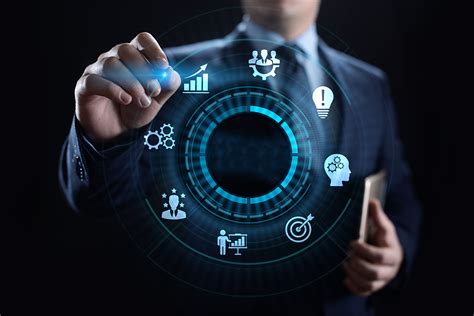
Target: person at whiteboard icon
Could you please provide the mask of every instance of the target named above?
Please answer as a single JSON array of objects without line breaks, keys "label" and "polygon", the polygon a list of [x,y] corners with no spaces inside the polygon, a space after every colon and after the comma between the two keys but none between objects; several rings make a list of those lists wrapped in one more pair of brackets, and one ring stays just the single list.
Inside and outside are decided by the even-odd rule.
[{"label": "person at whiteboard icon", "polygon": [[223,228],[221,231],[220,229],[220,236],[217,237],[217,244],[219,247],[220,251],[220,255],[226,255],[226,253],[227,243],[232,241],[226,236],[226,232]]},{"label": "person at whiteboard icon", "polygon": [[[174,220],[178,220],[185,219],[186,217],[186,212],[182,211],[177,208],[179,203],[179,196],[175,194],[173,194],[169,196],[168,202],[170,209],[164,211],[161,216],[163,219]],[[180,207],[184,206],[183,202],[182,204],[181,202]]]}]

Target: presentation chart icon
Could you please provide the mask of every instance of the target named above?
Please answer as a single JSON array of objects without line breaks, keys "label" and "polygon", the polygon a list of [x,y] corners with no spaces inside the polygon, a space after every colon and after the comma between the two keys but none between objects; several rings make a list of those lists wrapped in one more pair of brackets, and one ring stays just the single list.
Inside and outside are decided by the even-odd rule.
[{"label": "presentation chart icon", "polygon": [[217,238],[217,245],[219,248],[219,252],[221,256],[226,256],[226,249],[234,249],[237,251],[233,254],[235,255],[241,256],[240,249],[247,249],[247,240],[248,234],[239,233],[227,234],[225,230],[221,229]]},{"label": "presentation chart icon", "polygon": [[293,242],[297,243],[301,243],[305,241],[310,237],[312,230],[311,226],[310,221],[314,219],[314,216],[310,213],[306,218],[301,216],[296,216],[292,218],[286,223],[285,230],[286,236]]},{"label": "presentation chart icon", "polygon": [[208,75],[205,71],[208,65],[206,64],[200,66],[199,70],[183,79],[190,79],[184,82],[183,89],[183,94],[209,94],[208,79],[209,81]]},{"label": "presentation chart icon", "polygon": [[235,249],[236,251],[234,255],[241,255],[240,250],[241,249],[247,249],[247,234],[237,233],[233,233],[235,234],[229,234],[229,237],[231,241],[229,247],[227,248],[231,249]]}]

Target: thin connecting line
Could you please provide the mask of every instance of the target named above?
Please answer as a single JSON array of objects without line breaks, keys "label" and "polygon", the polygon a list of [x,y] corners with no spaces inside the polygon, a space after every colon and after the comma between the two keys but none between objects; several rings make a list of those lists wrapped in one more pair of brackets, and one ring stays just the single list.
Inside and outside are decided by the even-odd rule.
[{"label": "thin connecting line", "polygon": [[[158,241],[148,253],[147,251],[147,256],[149,257],[163,242],[170,238],[171,234],[167,234],[162,240]],[[149,209],[153,216],[157,221],[160,221],[154,210],[151,206],[147,198],[145,200],[149,207]],[[176,225],[177,226],[169,231],[173,232],[178,229],[182,225]]]},{"label": "thin connecting line", "polygon": [[[342,251],[345,255],[348,255],[348,251],[344,248],[334,239],[328,234],[327,233],[327,237]],[[323,231],[327,231],[320,225],[319,225],[318,221],[314,221],[317,226]],[[351,201],[349,200],[346,205],[347,208],[348,206],[347,204]]]}]

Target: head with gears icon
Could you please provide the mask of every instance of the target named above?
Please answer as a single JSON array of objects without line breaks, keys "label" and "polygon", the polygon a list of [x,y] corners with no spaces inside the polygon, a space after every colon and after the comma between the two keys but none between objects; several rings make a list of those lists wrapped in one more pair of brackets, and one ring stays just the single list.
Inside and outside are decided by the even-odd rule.
[{"label": "head with gears icon", "polygon": [[349,161],[344,155],[340,154],[332,154],[326,158],[324,164],[324,168],[327,175],[330,179],[330,186],[343,186],[343,181],[349,181],[351,170],[350,172],[349,165]]}]

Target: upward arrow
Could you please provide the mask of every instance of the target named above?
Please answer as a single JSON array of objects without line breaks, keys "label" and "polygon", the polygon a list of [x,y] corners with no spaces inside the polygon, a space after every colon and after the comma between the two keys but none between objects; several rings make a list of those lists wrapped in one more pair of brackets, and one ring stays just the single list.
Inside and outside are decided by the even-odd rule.
[{"label": "upward arrow", "polygon": [[191,75],[190,75],[186,77],[185,78],[185,79],[188,78],[192,77],[196,75],[205,70],[206,70],[208,64],[203,64],[205,65],[201,65],[199,70]]}]

